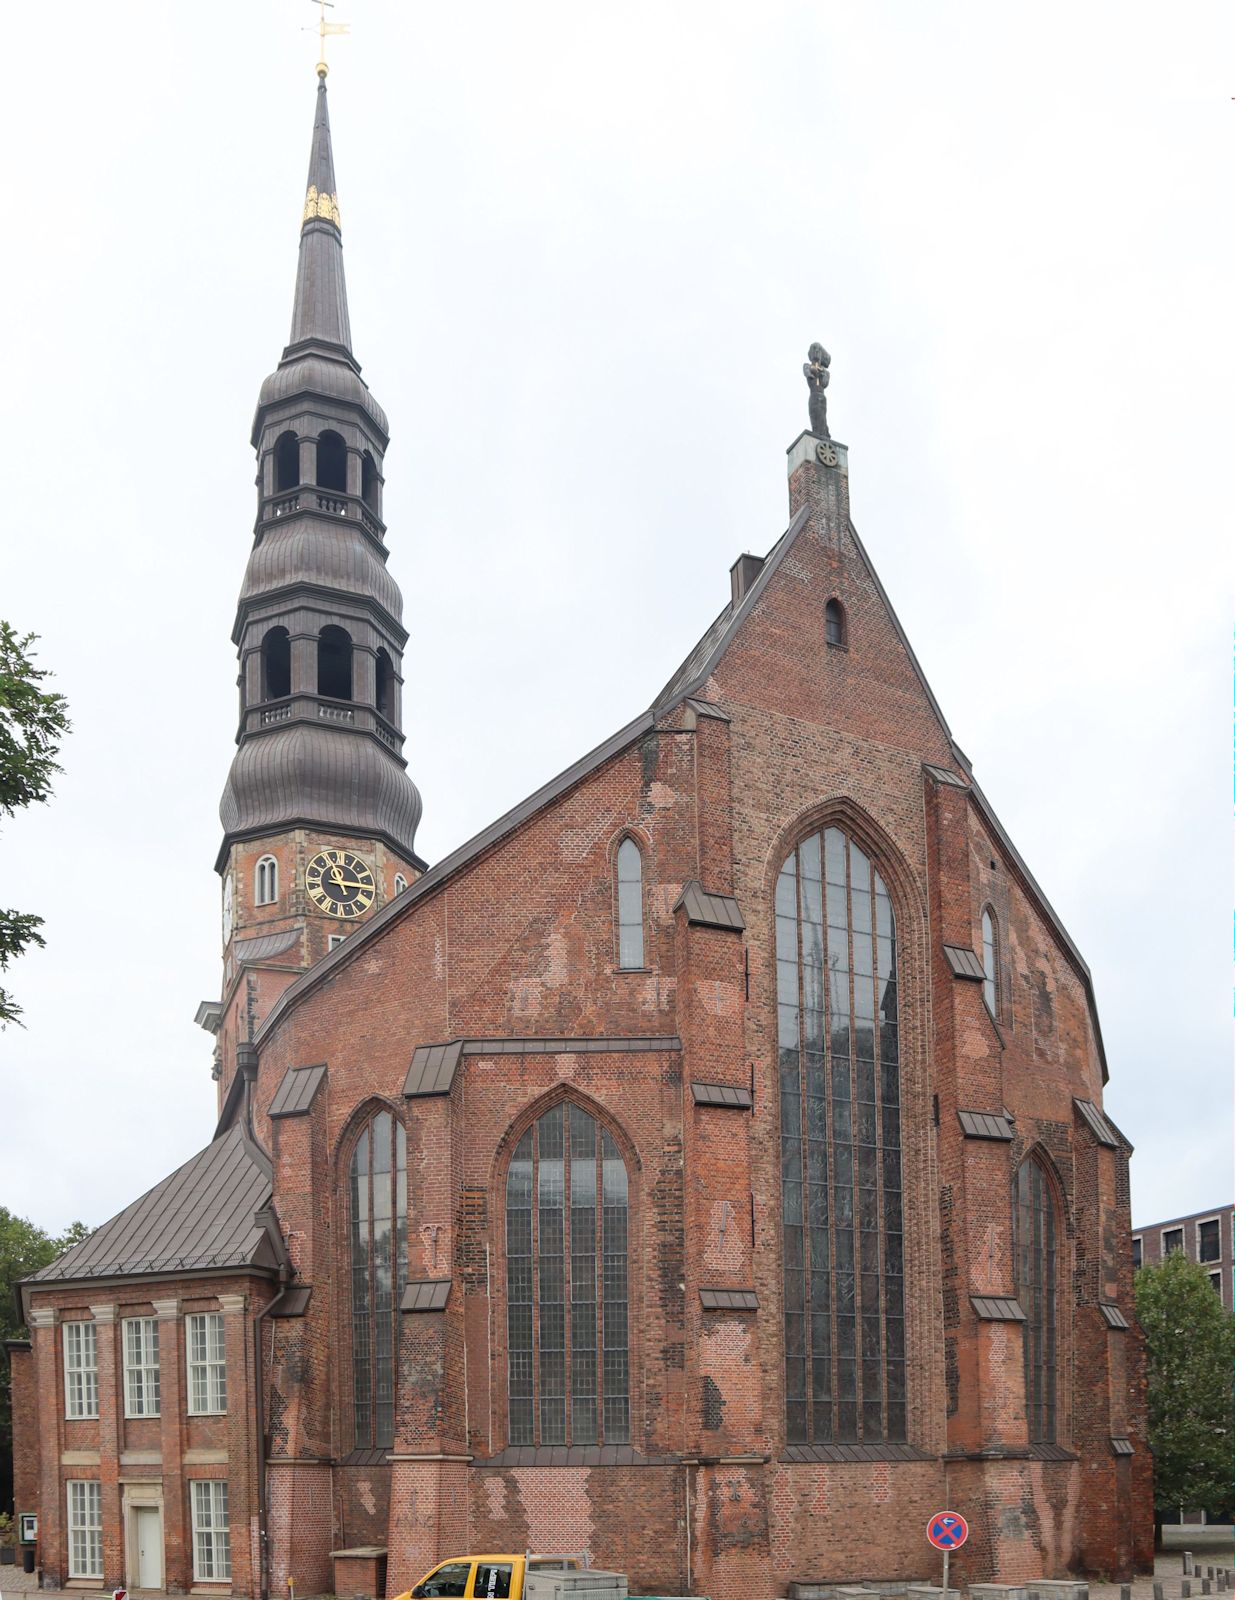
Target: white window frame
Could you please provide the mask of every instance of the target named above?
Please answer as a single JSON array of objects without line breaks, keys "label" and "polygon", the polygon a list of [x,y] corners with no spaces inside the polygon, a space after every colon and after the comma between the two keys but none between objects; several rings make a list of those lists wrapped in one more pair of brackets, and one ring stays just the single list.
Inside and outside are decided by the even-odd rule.
[{"label": "white window frame", "polygon": [[[639,841],[630,834],[624,834],[618,842],[613,861],[613,877],[616,902],[617,970],[634,971],[647,971],[647,939],[644,873],[644,851]],[[627,961],[624,946],[623,929],[638,930],[638,961]],[[638,878],[624,878],[622,874],[622,859],[629,846],[638,862]],[[631,889],[637,889],[638,920],[627,914],[633,910]]]},{"label": "white window frame", "polygon": [[405,892],[408,887],[408,883],[405,877],[401,873],[395,875],[394,882],[394,894],[396,897]]},{"label": "white window frame", "polygon": [[259,907],[274,904],[278,902],[278,861],[274,856],[267,854],[258,860],[254,868],[254,904]]},{"label": "white window frame", "polygon": [[1221,1266],[1208,1271],[1208,1277],[1211,1284],[1220,1299],[1223,1297],[1223,1276]]},{"label": "white window frame", "polygon": [[191,1479],[190,1494],[194,1582],[217,1583],[230,1583],[232,1575],[231,1560],[228,1481],[224,1479]]},{"label": "white window frame", "polygon": [[70,1479],[66,1481],[68,1547],[68,1575],[70,1579],[103,1579],[101,1496],[101,1482],[97,1479],[76,1480]]},{"label": "white window frame", "polygon": [[226,1345],[223,1313],[219,1312],[189,1313],[185,1319],[186,1354],[188,1374],[188,1415],[224,1414],[227,1410]]},{"label": "white window frame", "polygon": [[[1135,1233],[1132,1237],[1133,1246],[1140,1245],[1140,1260],[1139,1265],[1143,1266],[1145,1262],[1144,1253],[1143,1236]],[[1134,1263],[1134,1271],[1137,1267]]]},{"label": "white window frame", "polygon": [[70,1320],[62,1324],[65,1400],[65,1416],[69,1419],[97,1419],[99,1415],[97,1331],[94,1321]]},{"label": "white window frame", "polygon": [[334,950],[345,941],[347,935],[339,933],[333,933],[328,936],[328,952]]},{"label": "white window frame", "polygon": [[[999,924],[992,907],[988,904],[982,908],[980,927],[983,955],[982,963],[984,975],[982,989],[984,1001],[992,1018],[998,1020],[1000,994],[999,973],[1000,951]],[[988,968],[986,931],[988,924],[990,929],[990,963]]]},{"label": "white window frame", "polygon": [[155,1417],[160,1416],[160,1373],[158,1323],[155,1317],[133,1317],[122,1320],[122,1337],[124,1380],[124,1414],[126,1418]]},{"label": "white window frame", "polygon": [[[1219,1214],[1197,1218],[1194,1224],[1195,1236],[1195,1249],[1197,1262],[1207,1266],[1221,1263],[1224,1259],[1222,1235],[1222,1220]],[[1211,1222],[1217,1224],[1219,1252],[1213,1262],[1202,1262],[1200,1251],[1201,1247],[1201,1229],[1202,1225]]]},{"label": "white window frame", "polygon": [[1169,1253],[1166,1240],[1168,1234],[1179,1234],[1181,1239],[1180,1252],[1186,1255],[1187,1249],[1186,1226],[1181,1223],[1181,1225],[1160,1229],[1160,1254],[1161,1260],[1165,1261]]}]

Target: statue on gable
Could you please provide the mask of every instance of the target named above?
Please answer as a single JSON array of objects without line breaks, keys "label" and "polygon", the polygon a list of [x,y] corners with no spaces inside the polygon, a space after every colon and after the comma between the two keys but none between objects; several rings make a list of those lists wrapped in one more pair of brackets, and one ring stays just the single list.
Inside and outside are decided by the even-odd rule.
[{"label": "statue on gable", "polygon": [[816,436],[826,439],[830,438],[827,421],[827,406],[826,391],[829,381],[830,356],[821,344],[815,342],[809,347],[808,361],[803,367],[803,373],[808,383],[810,431]]}]

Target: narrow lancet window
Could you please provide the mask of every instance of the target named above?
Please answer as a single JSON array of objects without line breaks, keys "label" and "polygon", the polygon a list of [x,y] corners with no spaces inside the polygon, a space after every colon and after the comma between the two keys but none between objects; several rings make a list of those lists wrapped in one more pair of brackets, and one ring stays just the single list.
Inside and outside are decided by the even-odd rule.
[{"label": "narrow lancet window", "polygon": [[323,696],[343,700],[352,700],[352,640],[346,630],[338,626],[330,625],[320,630],[318,646],[318,693]]},{"label": "narrow lancet window", "polygon": [[254,898],[256,906],[264,906],[276,902],[278,898],[278,864],[275,857],[268,855],[260,858],[255,867]]},{"label": "narrow lancet window", "polygon": [[399,1305],[406,1282],[407,1222],[406,1139],[404,1128],[388,1111],[377,1112],[364,1127],[354,1147],[349,1172],[353,1426],[355,1448],[389,1448],[393,1443]]},{"label": "narrow lancet window", "polygon": [[619,967],[626,969],[640,969],[644,967],[644,929],[642,863],[642,854],[634,840],[626,837],[621,843],[617,856]]},{"label": "narrow lancet window", "polygon": [[785,1367],[787,1438],[794,1443],[903,1441],[907,1438],[896,935],[892,905],[884,883],[868,856],[837,826],[807,837],[784,863],[775,895],[781,1125]]},{"label": "narrow lancet window", "polygon": [[1024,1328],[1024,1363],[1027,1419],[1030,1443],[1055,1443],[1057,1378],[1056,1291],[1057,1272],[1055,1207],[1050,1181],[1041,1163],[1031,1156],[1017,1171],[1014,1200],[1014,1245],[1017,1298],[1027,1318]]},{"label": "narrow lancet window", "polygon": [[845,616],[844,608],[836,597],[828,600],[825,609],[825,629],[827,644],[832,645],[844,645],[846,641]]},{"label": "narrow lancet window", "polygon": [[998,1018],[998,941],[993,917],[988,907],[982,914],[982,934],[983,950],[982,961],[984,977],[983,984],[983,995],[988,1009],[994,1018]]},{"label": "narrow lancet window", "polygon": [[376,654],[375,683],[376,710],[389,720],[393,717],[393,689],[394,679],[393,666],[388,652],[383,648],[379,648]]},{"label": "narrow lancet window", "polygon": [[378,498],[378,473],[372,456],[367,450],[362,454],[361,469],[361,492],[364,503],[375,514],[379,513]]},{"label": "narrow lancet window", "polygon": [[612,1137],[580,1106],[567,1102],[551,1107],[520,1139],[508,1170],[506,1197],[509,1443],[513,1445],[593,1445],[630,1442],[628,1320],[628,1187],[626,1167]]}]

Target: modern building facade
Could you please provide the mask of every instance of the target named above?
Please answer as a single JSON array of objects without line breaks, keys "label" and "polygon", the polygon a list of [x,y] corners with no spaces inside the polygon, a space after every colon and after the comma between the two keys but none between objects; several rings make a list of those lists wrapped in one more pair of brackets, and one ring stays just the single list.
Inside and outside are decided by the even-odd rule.
[{"label": "modern building facade", "polygon": [[1157,1262],[1173,1251],[1182,1251],[1190,1259],[1205,1267],[1211,1283],[1228,1311],[1234,1310],[1232,1273],[1233,1243],[1235,1236],[1235,1213],[1229,1204],[1209,1210],[1146,1225],[1132,1232],[1132,1257],[1134,1270],[1143,1265]]},{"label": "modern building facade", "polygon": [[352,354],[324,78],[319,85],[290,342],[257,403],[258,513],[235,626],[243,705],[222,807],[223,983],[198,1016],[214,1036],[219,1122],[202,1152],[22,1288],[30,1341],[12,1346],[18,1512],[37,1512],[43,1584],[272,1594],[404,1590],[440,1557],[468,1549],[569,1548],[630,1573],[634,1591],[752,1600],[800,1582],[928,1575],[924,1525],[944,1505],[965,1513],[973,1531],[953,1570],[974,1581],[1150,1570],[1152,1517],[1140,1340],[1132,1310],[1127,1142],[1101,1110],[1106,1064],[1089,971],[958,750],[849,515],[849,454],[818,419],[788,447],[789,523],[764,556],[738,557],[720,614],[642,715],[431,868],[415,852],[420,799],[403,763],[400,700],[405,633],[381,515],[388,425]]}]

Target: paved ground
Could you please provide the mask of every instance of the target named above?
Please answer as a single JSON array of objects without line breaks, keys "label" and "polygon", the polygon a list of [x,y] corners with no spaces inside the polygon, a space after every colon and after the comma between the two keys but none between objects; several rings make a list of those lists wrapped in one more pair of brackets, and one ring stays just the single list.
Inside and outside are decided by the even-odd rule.
[{"label": "paved ground", "polygon": [[[1153,1587],[1155,1582],[1162,1582],[1164,1600],[1182,1600],[1183,1561],[1181,1549],[1158,1553],[1154,1575],[1136,1579],[1131,1586],[1133,1600],[1154,1600]],[[1196,1530],[1189,1543],[1195,1559],[1196,1575],[1191,1580],[1192,1600],[1201,1600],[1203,1579],[1209,1567],[1225,1566],[1229,1570],[1235,1570],[1235,1549],[1228,1534],[1202,1541],[1201,1530]],[[37,1591],[36,1576],[5,1567],[0,1575],[0,1600]],[[1120,1600],[1120,1584],[1090,1583],[1090,1600]],[[163,1600],[158,1592],[130,1590],[131,1600]],[[1235,1600],[1235,1588],[1219,1592],[1216,1577],[1211,1587],[1216,1600]]]}]

